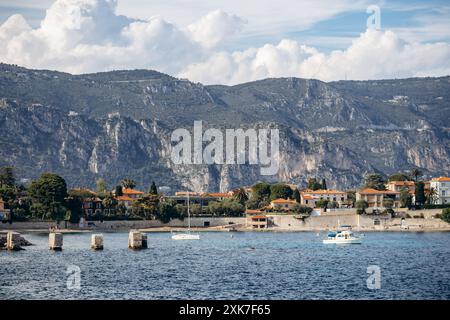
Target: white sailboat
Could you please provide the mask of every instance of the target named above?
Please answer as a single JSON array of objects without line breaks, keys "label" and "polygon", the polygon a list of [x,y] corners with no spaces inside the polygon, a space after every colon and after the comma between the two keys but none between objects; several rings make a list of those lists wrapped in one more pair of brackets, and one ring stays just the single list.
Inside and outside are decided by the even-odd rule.
[{"label": "white sailboat", "polygon": [[189,199],[190,192],[189,191],[187,197],[187,201],[188,221],[188,229],[187,233],[185,233],[173,234],[172,237],[173,240],[200,240],[200,235],[191,233],[190,226],[191,228],[190,219],[190,207],[189,209],[190,197]]}]

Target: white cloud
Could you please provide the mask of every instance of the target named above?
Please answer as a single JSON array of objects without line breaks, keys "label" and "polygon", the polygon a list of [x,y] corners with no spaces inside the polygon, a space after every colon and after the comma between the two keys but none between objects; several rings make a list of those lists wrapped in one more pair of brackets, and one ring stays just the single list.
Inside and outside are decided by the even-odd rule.
[{"label": "white cloud", "polygon": [[192,38],[207,48],[212,48],[222,43],[240,31],[241,31],[246,21],[235,15],[231,15],[219,10],[216,10],[206,15],[196,22],[188,26],[188,30],[192,33]]},{"label": "white cloud", "polygon": [[31,29],[21,15],[12,15],[0,28],[0,61],[35,68],[45,68],[77,73],[93,72],[115,69],[126,69],[141,68],[152,69],[200,82],[207,83],[233,84],[270,77],[281,77],[292,76],[325,80],[350,79],[372,79],[432,75],[447,75],[450,69],[450,43],[423,44],[416,42],[407,42],[401,39],[392,31],[367,31],[354,40],[347,49],[324,53],[296,41],[285,39],[276,44],[270,44],[234,52],[222,51],[225,43],[244,28],[245,20],[239,16],[216,10],[183,28],[155,16],[145,20],[127,17],[116,13],[117,2],[113,0],[57,0],[48,10],[39,28]]},{"label": "white cloud", "polygon": [[223,52],[215,54],[206,61],[188,66],[179,74],[183,77],[205,83],[219,83],[234,84],[271,77],[290,77],[315,78],[327,81],[343,79],[372,79],[395,78],[429,75],[436,76],[447,75],[450,68],[450,44],[446,43],[425,44],[415,43],[408,43],[399,38],[391,31],[368,30],[352,42],[351,46],[344,50],[339,50],[326,54],[322,53],[311,47],[304,46],[293,40],[283,40],[277,45],[268,45],[239,52],[229,53]]}]

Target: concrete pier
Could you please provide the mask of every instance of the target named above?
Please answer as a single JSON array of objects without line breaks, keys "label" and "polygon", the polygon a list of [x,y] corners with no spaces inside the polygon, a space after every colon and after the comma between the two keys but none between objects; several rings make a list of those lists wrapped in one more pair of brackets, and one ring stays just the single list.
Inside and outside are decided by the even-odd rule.
[{"label": "concrete pier", "polygon": [[103,235],[101,234],[93,234],[91,237],[91,249],[96,250],[103,250]]},{"label": "concrete pier", "polygon": [[62,250],[63,244],[63,237],[62,233],[50,233],[49,236],[49,249],[52,250],[58,251]]},{"label": "concrete pier", "polygon": [[21,237],[19,233],[15,232],[9,232],[7,233],[7,237],[6,246],[7,250],[17,251],[19,250],[23,250],[20,245],[20,239]]},{"label": "concrete pier", "polygon": [[[142,233],[138,231],[133,231],[133,230],[129,232],[128,243],[128,247],[131,249],[142,249],[147,248],[147,236]],[[145,248],[144,246],[145,243]]]}]

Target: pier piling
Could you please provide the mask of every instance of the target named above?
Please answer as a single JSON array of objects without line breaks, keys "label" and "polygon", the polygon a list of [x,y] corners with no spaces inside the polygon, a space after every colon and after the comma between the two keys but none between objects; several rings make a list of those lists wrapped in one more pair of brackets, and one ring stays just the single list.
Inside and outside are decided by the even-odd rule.
[{"label": "pier piling", "polygon": [[49,249],[52,250],[58,251],[62,250],[63,242],[63,237],[62,233],[50,233],[49,236]]},{"label": "pier piling", "polygon": [[128,247],[131,249],[140,249],[147,248],[147,236],[142,233],[138,231],[131,231],[129,232],[128,243]]},{"label": "pier piling", "polygon": [[17,251],[22,249],[20,246],[20,234],[16,232],[11,232],[11,231],[7,233],[7,239],[6,246],[7,250]]},{"label": "pier piling", "polygon": [[91,249],[96,250],[103,250],[103,235],[101,234],[93,234],[91,237]]}]

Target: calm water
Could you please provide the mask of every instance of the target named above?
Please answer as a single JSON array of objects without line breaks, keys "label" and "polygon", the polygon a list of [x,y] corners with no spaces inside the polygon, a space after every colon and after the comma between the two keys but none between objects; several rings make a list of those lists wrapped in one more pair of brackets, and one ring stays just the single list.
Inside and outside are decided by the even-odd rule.
[{"label": "calm water", "polygon": [[[36,245],[19,252],[0,251],[0,299],[244,299],[450,299],[450,233],[367,233],[362,245],[343,246],[323,245],[320,237],[313,233],[203,233],[201,241],[187,242],[171,241],[169,233],[149,234],[149,250],[133,251],[127,249],[127,233],[105,233],[105,251],[96,252],[89,250],[90,234],[78,234],[64,235],[64,249],[61,253],[47,250],[47,235],[30,234],[25,237]],[[66,288],[68,265],[78,265],[81,270],[81,291],[74,291]],[[367,269],[368,265],[378,265],[381,269],[381,290],[371,290],[367,288]]]}]

